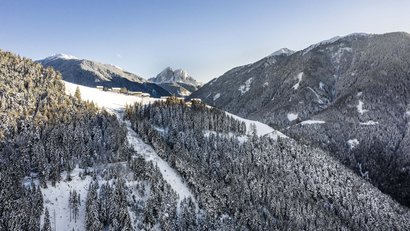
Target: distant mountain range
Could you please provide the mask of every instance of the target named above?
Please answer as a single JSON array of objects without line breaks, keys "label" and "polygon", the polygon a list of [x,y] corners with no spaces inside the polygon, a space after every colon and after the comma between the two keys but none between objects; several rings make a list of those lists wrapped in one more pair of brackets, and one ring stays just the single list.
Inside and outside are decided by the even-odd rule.
[{"label": "distant mountain range", "polygon": [[167,67],[155,77],[148,80],[155,83],[167,90],[172,94],[179,96],[188,96],[193,92],[199,89],[203,84],[197,81],[184,70],[180,69],[173,70],[171,67]]},{"label": "distant mountain range", "polygon": [[398,32],[379,35],[369,34],[353,34],[324,41],[297,52],[283,49],[254,63],[234,68],[218,78],[211,81],[189,97],[200,98],[207,103],[237,115],[263,122],[302,142],[316,146],[326,150],[368,180],[404,204],[410,205],[410,157],[408,153],[410,146],[410,70],[410,34]]},{"label": "distant mountain range", "polygon": [[37,61],[46,67],[52,67],[61,73],[64,80],[69,82],[92,87],[100,86],[109,87],[124,87],[131,91],[140,91],[148,93],[155,97],[166,96],[171,94],[169,92],[156,84],[147,81],[141,77],[132,73],[125,71],[114,65],[101,63],[84,59],[79,59],[70,55],[59,54]]}]

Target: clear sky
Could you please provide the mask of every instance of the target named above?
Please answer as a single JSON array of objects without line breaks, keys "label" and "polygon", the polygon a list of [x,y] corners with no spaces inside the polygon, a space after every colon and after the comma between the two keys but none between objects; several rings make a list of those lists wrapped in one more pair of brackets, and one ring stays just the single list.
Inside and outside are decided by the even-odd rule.
[{"label": "clear sky", "polygon": [[78,57],[116,65],[146,78],[153,77],[167,66],[186,69],[193,77],[205,82],[222,74],[233,67],[253,62],[283,47],[299,50],[317,42],[339,35],[345,35],[355,32],[382,33],[396,31],[410,32],[410,0],[345,0],[341,1],[321,0],[286,0],[281,1],[233,0],[197,0],[171,1],[147,0],[143,1],[131,0],[112,1],[106,0],[59,0],[39,1],[0,0],[0,49],[11,51],[36,60],[57,53],[67,53]]}]

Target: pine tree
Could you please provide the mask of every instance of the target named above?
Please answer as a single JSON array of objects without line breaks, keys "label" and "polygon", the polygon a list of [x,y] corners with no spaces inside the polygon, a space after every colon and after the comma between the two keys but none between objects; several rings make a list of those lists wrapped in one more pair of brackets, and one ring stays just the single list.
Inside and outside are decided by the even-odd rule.
[{"label": "pine tree", "polygon": [[81,95],[80,88],[77,86],[74,96],[79,102],[81,99]]},{"label": "pine tree", "polygon": [[97,231],[102,230],[103,226],[103,225],[99,219],[99,207],[97,189],[98,185],[97,182],[95,182],[90,184],[89,189],[87,196],[86,207],[86,226],[87,230],[92,231]]},{"label": "pine tree", "polygon": [[43,226],[41,230],[44,231],[49,231],[53,230],[51,228],[50,217],[49,213],[48,208],[46,208],[45,213],[44,222]]}]

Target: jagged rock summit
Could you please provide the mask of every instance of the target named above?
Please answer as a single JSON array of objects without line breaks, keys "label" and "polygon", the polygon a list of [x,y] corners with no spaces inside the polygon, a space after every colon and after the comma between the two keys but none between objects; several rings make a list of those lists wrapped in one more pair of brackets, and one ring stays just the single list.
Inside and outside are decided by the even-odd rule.
[{"label": "jagged rock summit", "polygon": [[179,96],[187,96],[198,89],[204,84],[196,80],[191,76],[183,69],[178,69],[174,70],[170,67],[167,67],[155,77],[148,80],[155,83],[167,90],[172,94]]}]

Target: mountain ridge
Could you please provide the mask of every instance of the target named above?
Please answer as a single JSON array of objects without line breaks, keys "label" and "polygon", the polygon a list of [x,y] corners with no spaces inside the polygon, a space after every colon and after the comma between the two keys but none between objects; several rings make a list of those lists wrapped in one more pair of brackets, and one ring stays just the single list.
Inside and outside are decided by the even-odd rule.
[{"label": "mountain ridge", "polygon": [[168,91],[157,85],[149,82],[143,78],[130,72],[124,70],[112,64],[105,64],[86,59],[80,59],[72,55],[58,54],[37,61],[46,67],[50,66],[62,73],[63,80],[73,83],[91,87],[101,86],[106,87],[124,87],[131,91],[140,91],[148,93],[155,97],[167,96],[170,95]]},{"label": "mountain ridge", "polygon": [[234,68],[208,83],[189,97],[200,98],[209,104],[245,118],[261,121],[300,141],[326,150],[361,175],[368,175],[369,181],[404,204],[410,205],[410,156],[403,150],[408,150],[410,137],[406,113],[408,109],[410,94],[406,89],[410,89],[410,64],[405,60],[410,60],[410,34],[403,32],[396,32],[379,35],[371,34],[352,34],[323,41],[287,56],[279,56],[272,59],[266,57],[254,63]]}]

